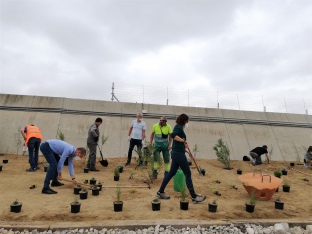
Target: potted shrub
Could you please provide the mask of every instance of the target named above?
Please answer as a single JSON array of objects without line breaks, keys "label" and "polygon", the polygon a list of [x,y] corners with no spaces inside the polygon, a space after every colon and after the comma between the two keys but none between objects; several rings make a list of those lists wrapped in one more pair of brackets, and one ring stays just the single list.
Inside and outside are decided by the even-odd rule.
[{"label": "potted shrub", "polygon": [[114,207],[114,211],[117,212],[121,212],[123,208],[123,201],[119,200],[121,199],[121,187],[119,186],[117,186],[116,192],[116,196],[117,200],[113,202]]},{"label": "potted shrub", "polygon": [[189,202],[189,200],[185,198],[187,197],[186,186],[184,183],[181,187],[180,185],[180,192],[181,196],[180,203],[180,209],[183,210],[188,210]]},{"label": "potted shrub", "polygon": [[278,170],[275,170],[274,172],[274,176],[280,178],[281,178],[282,173]]},{"label": "potted shrub", "polygon": [[81,204],[76,197],[75,199],[72,203],[71,201],[71,213],[79,213],[80,211]]},{"label": "potted shrub", "polygon": [[217,160],[222,163],[225,167],[224,169],[230,170],[234,168],[231,168],[230,165],[231,161],[230,156],[230,150],[226,143],[221,139],[219,139],[213,148],[214,151],[216,152]]},{"label": "potted shrub", "polygon": [[10,211],[16,213],[17,213],[21,212],[22,204],[23,203],[20,203],[17,199],[12,203],[11,203],[10,207]]},{"label": "potted shrub", "polygon": [[114,170],[114,181],[119,181],[120,174],[119,169],[117,166]]},{"label": "potted shrub", "polygon": [[282,187],[283,187],[283,192],[290,192],[290,185],[285,181]]},{"label": "potted shrub", "polygon": [[95,185],[96,184],[96,180],[93,176],[90,180],[90,185]]},{"label": "potted shrub", "polygon": [[97,185],[97,186],[101,192],[102,190],[102,183],[99,181]]},{"label": "potted shrub", "polygon": [[287,169],[283,169],[281,170],[282,174],[283,175],[287,175],[288,172]]},{"label": "potted shrub", "polygon": [[98,185],[93,185],[91,189],[92,191],[92,195],[94,196],[98,196],[99,194],[100,189],[96,186]]},{"label": "potted shrub", "polygon": [[81,188],[83,189],[79,192],[80,198],[82,200],[87,199],[88,195],[88,190],[85,188]]},{"label": "potted shrub", "polygon": [[284,202],[281,201],[280,197],[277,197],[275,200],[275,209],[278,209],[283,210],[284,206]]},{"label": "potted shrub", "polygon": [[208,203],[208,211],[211,212],[216,212],[217,211],[217,207],[218,205],[216,200],[214,200],[210,203]]},{"label": "potted shrub", "polygon": [[254,212],[254,208],[256,203],[256,199],[254,193],[251,193],[249,197],[249,201],[250,202],[246,203],[246,211],[250,213],[253,213]]},{"label": "potted shrub", "polygon": [[237,169],[237,174],[241,175],[242,174],[242,170],[241,169]]},{"label": "potted shrub", "polygon": [[76,187],[74,187],[74,194],[78,195],[81,190],[82,190],[82,186],[79,184],[78,183]]},{"label": "potted shrub", "polygon": [[152,206],[152,210],[155,211],[159,211],[160,209],[161,202],[160,201],[158,198],[157,198],[153,199],[153,201],[151,202]]},{"label": "potted shrub", "polygon": [[121,164],[119,164],[118,167],[120,173],[124,172],[123,171],[123,165]]}]

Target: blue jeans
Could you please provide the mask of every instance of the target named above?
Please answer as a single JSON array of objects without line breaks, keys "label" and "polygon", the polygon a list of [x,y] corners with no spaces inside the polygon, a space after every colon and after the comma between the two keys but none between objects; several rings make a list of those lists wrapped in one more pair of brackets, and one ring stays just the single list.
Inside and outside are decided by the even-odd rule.
[{"label": "blue jeans", "polygon": [[184,174],[186,178],[186,185],[193,199],[194,198],[198,195],[195,192],[191,176],[191,172],[185,153],[173,151],[172,149],[171,154],[171,160],[172,158],[171,167],[169,173],[165,176],[163,181],[159,190],[159,192],[163,193],[167,185],[171,179],[176,173],[179,168],[180,167]]},{"label": "blue jeans", "polygon": [[49,168],[46,174],[46,177],[44,183],[44,188],[49,188],[50,182],[51,179],[53,182],[57,182],[58,175],[57,170],[57,165],[60,158],[59,155],[54,153],[47,142],[45,142],[41,144],[40,149],[44,156],[46,160],[49,164]]},{"label": "blue jeans", "polygon": [[142,140],[135,139],[131,138],[130,140],[130,144],[128,152],[128,158],[127,162],[130,163],[131,161],[132,156],[132,152],[135,146],[137,146],[138,151],[140,149],[142,149]]},{"label": "blue jeans", "polygon": [[42,141],[38,138],[32,137],[34,138],[30,138],[28,142],[29,161],[31,168],[36,169],[38,165],[38,157],[39,147],[41,142]]}]

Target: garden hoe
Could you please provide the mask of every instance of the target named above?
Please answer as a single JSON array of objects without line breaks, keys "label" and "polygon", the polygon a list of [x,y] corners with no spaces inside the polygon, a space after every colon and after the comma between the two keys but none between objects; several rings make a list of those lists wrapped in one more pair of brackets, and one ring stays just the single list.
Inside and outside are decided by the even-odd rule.
[{"label": "garden hoe", "polygon": [[203,175],[198,165],[197,164],[197,163],[189,148],[187,146],[186,150],[187,149],[186,151],[189,155],[191,159],[192,159],[195,164],[198,171],[201,176],[203,176]]},{"label": "garden hoe", "polygon": [[108,165],[108,161],[107,160],[103,158],[103,155],[101,150],[98,144],[97,145],[98,147],[100,152],[101,158],[101,160],[99,161],[102,166],[107,167]]}]

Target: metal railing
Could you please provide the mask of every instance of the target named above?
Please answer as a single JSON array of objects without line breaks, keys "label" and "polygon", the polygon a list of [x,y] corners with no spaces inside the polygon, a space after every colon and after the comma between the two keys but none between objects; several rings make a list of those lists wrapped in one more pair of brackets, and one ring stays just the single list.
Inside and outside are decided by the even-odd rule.
[{"label": "metal railing", "polygon": [[212,108],[252,111],[265,112],[290,113],[303,114],[308,115],[312,113],[312,96],[309,100],[301,99],[295,99],[268,97],[261,95],[256,95],[250,96],[241,94],[217,92],[213,91],[202,92],[198,92],[194,90],[182,89],[177,88],[169,90],[167,86],[161,87],[154,86],[152,87],[140,85],[130,85],[113,83],[112,90],[112,101],[117,100],[115,101],[138,103],[165,105],[186,106]]}]

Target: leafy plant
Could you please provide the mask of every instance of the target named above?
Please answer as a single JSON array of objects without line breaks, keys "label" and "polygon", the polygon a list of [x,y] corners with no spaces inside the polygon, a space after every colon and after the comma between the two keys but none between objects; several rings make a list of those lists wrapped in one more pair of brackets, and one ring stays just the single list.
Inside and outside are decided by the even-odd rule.
[{"label": "leafy plant", "polygon": [[185,184],[179,184],[180,191],[181,197],[181,201],[185,201],[187,196],[187,189]]},{"label": "leafy plant", "polygon": [[98,189],[97,185],[93,185],[91,189],[94,190],[98,190]]},{"label": "leafy plant", "polygon": [[103,184],[99,181],[98,184],[99,185]]},{"label": "leafy plant", "polygon": [[78,188],[80,188],[83,187],[79,184],[78,183],[76,187]]},{"label": "leafy plant", "polygon": [[120,202],[121,194],[121,188],[119,184],[116,189],[116,197],[118,202]]},{"label": "leafy plant", "polygon": [[280,202],[281,200],[281,199],[279,195],[275,200],[275,201]]},{"label": "leafy plant", "polygon": [[279,178],[280,178],[282,174],[281,171],[277,170],[274,171],[274,176],[278,177]]},{"label": "leafy plant", "polygon": [[152,202],[157,203],[159,202],[159,198],[154,198]]},{"label": "leafy plant", "polygon": [[85,193],[86,192],[88,191],[87,188],[82,188],[81,192]]},{"label": "leafy plant", "polygon": [[81,203],[79,202],[77,197],[75,197],[74,201],[72,203],[73,205],[77,205]]},{"label": "leafy plant", "polygon": [[57,135],[58,135],[58,139],[63,140],[61,141],[65,141],[65,134],[60,130],[58,130]]},{"label": "leafy plant", "polygon": [[12,205],[19,205],[20,203],[17,198],[13,203],[12,201]]},{"label": "leafy plant", "polygon": [[218,161],[225,165],[226,168],[230,168],[230,151],[226,143],[221,139],[219,139],[218,142],[213,148],[215,150],[217,158]]},{"label": "leafy plant", "polygon": [[108,139],[108,135],[106,138],[104,133],[103,132],[101,139],[101,152],[103,147],[103,146],[106,142]]},{"label": "leafy plant", "polygon": [[114,176],[118,177],[119,176],[120,176],[119,168],[117,166],[114,170]]},{"label": "leafy plant", "polygon": [[215,199],[209,204],[217,205],[217,199]]},{"label": "leafy plant", "polygon": [[129,180],[134,178],[133,175],[134,177],[135,171],[134,170],[130,170],[129,173],[130,175]]},{"label": "leafy plant", "polygon": [[254,192],[250,192],[252,193],[249,195],[249,204],[251,205],[255,205],[257,201],[255,197],[255,196]]},{"label": "leafy plant", "polygon": [[286,187],[290,187],[290,183],[289,185],[288,181],[285,180],[283,183],[283,186]]},{"label": "leafy plant", "polygon": [[269,151],[269,154],[271,161],[273,157],[273,151],[274,147],[271,143],[271,147]]},{"label": "leafy plant", "polygon": [[194,157],[196,157],[196,153],[199,152],[198,149],[198,148],[197,144],[195,144],[193,149],[192,150]]}]

